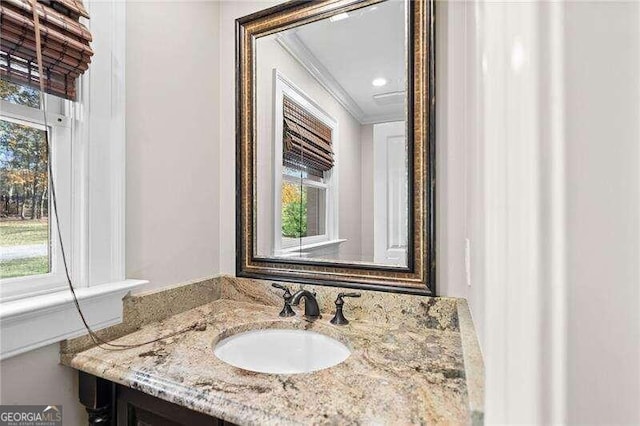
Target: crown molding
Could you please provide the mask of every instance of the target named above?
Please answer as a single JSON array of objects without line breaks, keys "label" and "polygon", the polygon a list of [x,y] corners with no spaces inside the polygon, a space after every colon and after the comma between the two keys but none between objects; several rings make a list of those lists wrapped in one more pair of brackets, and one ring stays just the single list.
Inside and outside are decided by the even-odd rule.
[{"label": "crown molding", "polygon": [[319,60],[313,54],[294,32],[289,32],[286,34],[279,34],[276,39],[281,46],[309,72],[352,116],[360,123],[365,125],[368,117],[360,107]]}]

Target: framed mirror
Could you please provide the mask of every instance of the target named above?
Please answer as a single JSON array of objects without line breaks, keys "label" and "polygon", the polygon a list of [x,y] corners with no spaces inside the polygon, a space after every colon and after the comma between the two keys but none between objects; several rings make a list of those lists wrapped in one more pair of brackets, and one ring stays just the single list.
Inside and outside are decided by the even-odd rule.
[{"label": "framed mirror", "polygon": [[237,276],[435,295],[435,232],[434,191],[435,187],[434,94],[434,3],[426,0],[333,0],[329,1],[292,1],[237,20],[237,97],[236,101],[237,139]]}]

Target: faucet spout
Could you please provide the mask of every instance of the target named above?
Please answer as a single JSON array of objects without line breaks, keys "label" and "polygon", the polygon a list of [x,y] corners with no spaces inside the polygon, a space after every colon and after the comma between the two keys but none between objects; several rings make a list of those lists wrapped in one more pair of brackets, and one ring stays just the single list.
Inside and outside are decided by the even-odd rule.
[{"label": "faucet spout", "polygon": [[304,315],[308,318],[313,320],[320,317],[320,313],[318,304],[316,298],[314,294],[307,290],[299,290],[291,296],[290,304],[296,306],[299,304],[301,298],[305,298],[305,311]]}]

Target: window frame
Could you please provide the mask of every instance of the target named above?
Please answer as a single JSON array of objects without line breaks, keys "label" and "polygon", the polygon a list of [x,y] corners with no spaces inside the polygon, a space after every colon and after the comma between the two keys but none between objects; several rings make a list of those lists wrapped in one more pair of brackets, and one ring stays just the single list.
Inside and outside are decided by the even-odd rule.
[{"label": "window frame", "polygon": [[[283,256],[290,255],[303,250],[308,250],[345,241],[339,240],[338,199],[339,155],[337,155],[339,143],[338,136],[338,122],[309,96],[274,67],[273,72],[273,141],[274,177],[273,184],[274,204],[273,253],[277,256]],[[306,237],[301,238],[301,244],[288,246],[283,243],[282,232],[282,184],[285,179],[299,183],[299,179],[285,174],[282,159],[284,130],[283,121],[283,99],[285,95],[303,107],[316,118],[331,129],[333,147],[335,155],[333,168],[329,171],[324,172],[323,183],[307,179],[302,179],[302,185],[320,188],[325,190],[325,234]]]},{"label": "window frame", "polygon": [[281,200],[282,194],[280,194],[280,199],[275,201],[279,202],[280,214],[280,218],[275,218],[280,221],[280,251],[286,253],[290,250],[302,247],[306,247],[330,240],[330,231],[328,228],[330,219],[329,216],[330,205],[329,200],[329,192],[331,177],[326,175],[332,172],[324,172],[323,182],[302,178],[297,178],[285,173],[282,174],[281,185],[285,181],[303,186],[320,189],[324,191],[325,201],[325,222],[324,226],[325,230],[324,234],[309,236],[296,239],[299,243],[288,244],[284,241],[281,230],[282,222],[282,204]]},{"label": "window frame", "polygon": [[[58,210],[63,240],[68,241],[70,236],[71,218],[70,210],[71,200],[71,177],[72,143],[71,114],[72,105],[69,101],[49,95],[45,95],[44,100],[47,105],[47,123],[49,130],[49,141],[51,152],[52,168],[56,184],[57,198],[58,205],[63,207]],[[7,301],[43,294],[66,288],[66,281],[56,226],[56,218],[53,205],[49,197],[49,250],[48,254],[50,267],[49,273],[42,274],[0,279],[0,300]],[[0,100],[0,119],[6,121],[31,127],[41,130],[45,129],[43,109],[14,103],[4,100]]]},{"label": "window frame", "polygon": [[[69,225],[63,235],[76,297],[92,330],[99,330],[122,322],[123,308],[122,298],[131,291],[149,283],[145,280],[127,279],[125,269],[125,152],[125,96],[126,92],[125,69],[126,52],[125,39],[126,5],[118,0],[86,3],[91,19],[88,25],[94,38],[92,45],[94,52],[90,69],[80,77],[78,84],[78,100],[70,111],[66,111],[71,133],[72,155],[69,173],[70,179]],[[12,299],[0,298],[0,360],[69,338],[87,334],[86,330],[77,312],[73,297],[66,286],[43,294],[24,293]],[[48,122],[53,123],[55,110],[47,109]],[[59,194],[62,188],[59,183],[56,188]]]}]

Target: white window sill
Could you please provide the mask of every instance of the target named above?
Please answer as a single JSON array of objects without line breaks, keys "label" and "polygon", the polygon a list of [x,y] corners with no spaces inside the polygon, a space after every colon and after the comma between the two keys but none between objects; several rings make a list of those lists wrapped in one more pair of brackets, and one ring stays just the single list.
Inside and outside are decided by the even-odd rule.
[{"label": "white window sill", "polygon": [[339,245],[348,240],[344,239],[336,239],[334,240],[330,240],[313,243],[308,244],[300,246],[296,246],[280,250],[278,256],[295,256],[299,255],[300,251],[307,252],[316,250],[336,245]]},{"label": "white window sill", "polygon": [[[86,334],[86,331],[78,314],[70,290],[65,290],[12,301],[0,302],[0,360],[66,339]],[[76,294],[84,315],[91,328],[96,330],[117,324],[122,321],[123,297],[132,290],[148,283],[143,280],[127,280],[118,282],[77,289]]]}]

